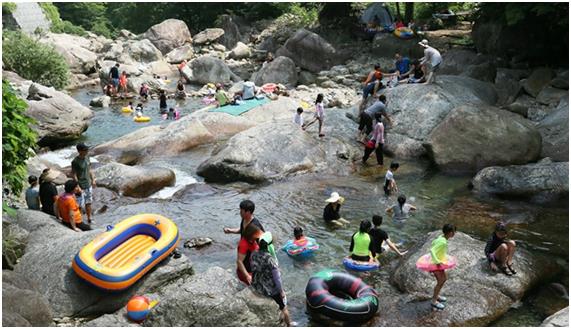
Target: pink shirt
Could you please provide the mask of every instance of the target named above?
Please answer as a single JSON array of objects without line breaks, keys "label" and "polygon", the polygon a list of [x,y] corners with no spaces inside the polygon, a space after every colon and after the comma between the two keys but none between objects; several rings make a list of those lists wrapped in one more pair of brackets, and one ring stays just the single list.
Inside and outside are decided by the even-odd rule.
[{"label": "pink shirt", "polygon": [[323,103],[317,103],[316,106],[316,112],[315,116],[321,119],[325,118],[324,117],[324,110]]},{"label": "pink shirt", "polygon": [[384,125],[380,122],[378,122],[375,126],[373,132],[372,139],[376,141],[377,144],[384,144]]}]

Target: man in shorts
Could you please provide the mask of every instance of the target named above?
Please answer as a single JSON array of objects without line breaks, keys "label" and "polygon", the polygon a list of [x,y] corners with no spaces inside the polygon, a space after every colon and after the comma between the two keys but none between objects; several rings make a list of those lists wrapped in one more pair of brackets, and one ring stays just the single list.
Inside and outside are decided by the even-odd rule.
[{"label": "man in shorts", "polygon": [[116,96],[119,84],[119,80],[120,76],[119,71],[120,64],[116,62],[115,66],[110,69],[109,77],[111,80],[114,87],[115,92],[115,96]]},{"label": "man in shorts", "polygon": [[424,39],[417,44],[424,48],[424,56],[421,60],[421,64],[423,69],[426,80],[425,84],[428,84],[432,82],[434,77],[434,73],[438,70],[439,67],[442,62],[442,57],[439,51],[434,48],[429,46],[428,40]]},{"label": "man in shorts", "polygon": [[74,178],[79,184],[82,191],[81,195],[77,196],[77,202],[80,206],[85,208],[88,224],[92,224],[92,215],[91,217],[92,209],[92,193],[93,189],[96,185],[96,181],[90,166],[90,161],[88,155],[89,147],[83,143],[79,143],[76,147],[79,155],[74,158],[71,164],[72,173]]}]

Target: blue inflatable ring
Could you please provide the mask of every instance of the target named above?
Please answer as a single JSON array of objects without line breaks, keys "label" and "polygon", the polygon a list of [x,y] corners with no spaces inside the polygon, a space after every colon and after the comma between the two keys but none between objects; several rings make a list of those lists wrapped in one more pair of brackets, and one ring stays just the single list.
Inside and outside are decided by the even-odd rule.
[{"label": "blue inflatable ring", "polygon": [[366,262],[358,261],[354,260],[349,257],[344,257],[343,262],[344,266],[349,270],[351,270],[361,272],[369,271],[378,269],[380,265],[376,260],[373,262]]},{"label": "blue inflatable ring", "polygon": [[311,256],[315,251],[319,249],[319,246],[313,238],[303,238],[299,240],[288,240],[286,244],[282,248],[290,257],[297,258],[306,258]]}]

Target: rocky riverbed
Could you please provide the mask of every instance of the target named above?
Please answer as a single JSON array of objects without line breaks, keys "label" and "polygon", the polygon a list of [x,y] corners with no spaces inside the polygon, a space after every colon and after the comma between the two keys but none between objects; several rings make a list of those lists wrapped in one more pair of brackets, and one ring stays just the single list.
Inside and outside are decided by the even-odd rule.
[{"label": "rocky riverbed", "polygon": [[[133,294],[144,294],[161,301],[144,325],[159,326],[279,326],[277,305],[245,288],[234,276],[235,240],[221,233],[221,227],[237,223],[239,200],[252,197],[258,205],[256,212],[281,244],[290,237],[293,225],[302,225],[322,243],[323,256],[303,266],[279,257],[294,319],[304,325],[320,324],[319,319],[305,315],[303,290],[308,277],[322,267],[340,267],[340,259],[347,253],[345,245],[360,220],[381,212],[395,200],[383,198],[380,185],[386,169],[360,164],[363,146],[355,141],[360,82],[377,61],[388,71],[394,50],[410,56],[420,55],[416,39],[407,42],[382,34],[371,43],[359,41],[343,46],[305,29],[277,31],[272,22],[248,27],[232,16],[223,16],[221,26],[192,35],[183,21],[170,19],[137,36],[124,30],[116,41],[90,35],[86,38],[50,33],[42,40],[64,55],[74,75],[72,88],[106,82],[109,68],[117,62],[130,74],[129,87],[134,94],[143,81],[154,90],[170,87],[153,74],[177,79],[176,64],[189,59],[193,83],[222,82],[237,90],[245,77],[259,84],[274,82],[282,84],[290,93],[237,117],[204,109],[185,114],[180,120],[145,127],[99,144],[91,150],[99,186],[95,191],[96,231],[76,234],[40,212],[21,210],[3,222],[3,299],[16,298],[20,303],[3,303],[3,324],[44,326],[78,323],[84,326],[131,326],[123,307]],[[485,326],[502,321],[518,302],[532,305],[543,298],[553,302],[532,325],[536,325],[569,303],[563,296],[535,292],[543,288],[568,291],[568,209],[568,69],[522,68],[472,50],[451,48],[446,50],[440,74],[432,86],[404,85],[384,90],[392,123],[387,129],[386,146],[387,159],[403,163],[396,177],[400,188],[421,211],[403,227],[385,219],[386,230],[409,252],[403,259],[387,256],[380,271],[362,278],[381,292],[381,312],[368,325],[379,326]],[[209,237],[213,242],[202,250],[184,250],[181,259],[169,258],[127,291],[111,295],[88,286],[73,273],[70,260],[81,247],[102,232],[102,227],[140,212],[157,212],[175,220],[185,238]],[[62,184],[70,167],[48,161],[44,155],[79,138],[101,106],[119,110],[127,101],[99,99],[90,105],[7,72],[3,73],[29,104],[28,114],[36,119],[41,146],[52,149],[28,161],[30,174],[37,174],[48,165],[62,173],[55,183]],[[443,292],[450,298],[446,312],[431,313],[428,302],[434,279],[414,269],[414,264],[444,222],[455,222],[460,231],[450,243],[450,252],[459,258],[458,270],[453,270]],[[489,272],[482,257],[485,240],[498,220],[508,222],[518,244],[518,276],[510,278]],[[312,103],[318,92],[324,93],[326,107],[325,138],[319,138],[314,126],[304,133],[290,121],[297,107]],[[326,196],[335,189],[347,197],[343,208],[352,224],[337,231],[324,226],[320,218]],[[167,199],[153,198],[157,191],[179,184],[181,171],[195,178]],[[268,50],[276,53],[276,59],[261,69],[260,61]],[[456,34],[427,34],[434,44]],[[559,313],[545,321],[549,324],[569,323]],[[188,96],[202,96],[204,88],[197,84]],[[311,105],[304,115],[311,118]]]}]

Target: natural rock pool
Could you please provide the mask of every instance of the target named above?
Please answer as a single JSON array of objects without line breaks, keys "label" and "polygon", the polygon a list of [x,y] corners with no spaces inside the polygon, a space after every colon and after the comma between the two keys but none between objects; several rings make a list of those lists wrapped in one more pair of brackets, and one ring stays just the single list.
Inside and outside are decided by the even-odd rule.
[{"label": "natural rock pool", "polygon": [[[149,198],[139,199],[124,197],[114,198],[102,189],[96,189],[94,205],[98,228],[139,213],[158,213],[174,220],[179,227],[183,242],[193,237],[209,237],[215,242],[201,249],[179,249],[192,260],[196,272],[203,272],[210,267],[219,266],[234,272],[238,236],[224,234],[222,228],[226,226],[237,227],[240,221],[238,206],[243,199],[252,199],[256,205],[255,215],[274,236],[275,247],[280,247],[293,236],[293,226],[302,226],[307,235],[315,238],[321,247],[315,258],[305,263],[296,263],[283,252],[277,254],[293,320],[304,326],[321,324],[306,313],[305,298],[305,285],[312,274],[324,268],[344,270],[341,259],[347,255],[351,235],[356,231],[361,220],[370,219],[373,214],[383,215],[384,221],[382,226],[401,250],[410,248],[417,242],[423,240],[428,232],[439,230],[446,221],[456,224],[459,231],[485,241],[493,229],[495,219],[510,223],[512,238],[534,255],[551,259],[561,269],[560,274],[536,288],[491,325],[498,326],[538,326],[547,315],[548,303],[566,303],[565,298],[555,294],[545,295],[550,283],[559,282],[568,290],[568,203],[544,206],[515,201],[479,199],[469,191],[468,186],[471,176],[447,176],[440,173],[424,160],[399,160],[401,168],[394,174],[401,192],[407,196],[407,202],[414,204],[419,210],[403,223],[396,223],[383,211],[396,202],[396,196],[385,198],[382,187],[385,170],[372,165],[365,166],[355,163],[350,174],[341,173],[336,175],[317,172],[300,175],[258,186],[240,183],[222,185],[206,184],[196,173],[197,167],[209,157],[215,145],[204,145],[175,157],[154,157],[144,163],[172,169],[177,177],[176,186],[157,192]],[[84,134],[83,140],[92,146],[117,138],[144,126],[163,124],[158,113],[158,100],[149,100],[144,113],[152,118],[150,123],[137,124],[120,112],[120,108],[128,102],[94,110],[95,115],[88,130]],[[342,216],[352,223],[342,228],[333,228],[326,225],[321,218],[325,201],[334,190],[346,199],[341,209]],[[383,255],[381,270],[362,277],[366,282],[383,291],[391,290],[390,298],[399,291],[389,286],[390,271],[399,261],[394,252]],[[68,148],[41,155],[65,166],[75,154]],[[100,92],[97,88],[76,90],[71,96],[88,107],[89,100]],[[394,314],[388,314],[381,311],[368,325],[399,325]],[[198,100],[190,99],[180,104],[184,116],[202,107]],[[425,310],[416,310],[410,317],[419,318]],[[454,269],[448,275],[455,276]]]}]

